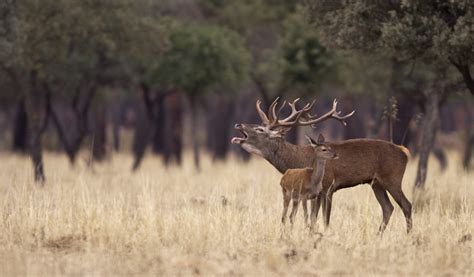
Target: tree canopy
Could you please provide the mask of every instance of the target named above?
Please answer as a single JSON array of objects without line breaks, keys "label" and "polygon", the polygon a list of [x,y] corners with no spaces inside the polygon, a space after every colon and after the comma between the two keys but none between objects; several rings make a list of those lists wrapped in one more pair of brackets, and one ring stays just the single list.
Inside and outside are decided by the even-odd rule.
[{"label": "tree canopy", "polygon": [[396,58],[400,61],[420,60],[430,64],[451,64],[455,66],[463,78],[467,88],[474,94],[474,84],[471,73],[470,68],[474,59],[474,31],[472,27],[474,22],[474,2],[465,0],[457,0],[449,1],[432,0],[428,1],[380,1],[372,2],[350,1],[309,1],[308,7],[311,18],[325,44],[341,49],[362,51],[366,52],[373,51]]},{"label": "tree canopy", "polygon": [[150,76],[150,82],[162,87],[168,87],[179,88],[192,97],[196,94],[204,93],[216,85],[223,85],[229,87],[237,86],[246,77],[249,63],[249,54],[244,46],[243,42],[238,34],[226,28],[209,25],[191,24],[184,24],[174,28],[169,35],[169,47]]}]

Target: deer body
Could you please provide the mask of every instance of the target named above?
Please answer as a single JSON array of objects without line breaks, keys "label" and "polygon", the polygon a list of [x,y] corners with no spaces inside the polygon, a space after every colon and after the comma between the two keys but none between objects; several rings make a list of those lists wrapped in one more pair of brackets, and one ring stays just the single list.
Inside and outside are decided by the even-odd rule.
[{"label": "deer body", "polygon": [[[302,202],[303,207],[305,224],[306,224],[308,216],[307,207],[307,200],[311,199],[316,197],[316,194],[313,192],[311,178],[314,174],[315,170],[313,168],[307,167],[308,168],[289,169],[285,172],[281,179],[280,184],[282,188],[283,200],[283,209],[281,221],[284,224],[286,220],[286,216],[291,199],[293,200],[293,207],[290,216],[290,221],[293,225],[294,218],[296,214],[298,208],[299,202]],[[319,179],[319,184],[322,179],[322,174]]]},{"label": "deer body", "polygon": [[[330,147],[323,145],[312,145],[316,156],[311,167],[292,169],[287,169],[283,176],[282,176],[280,184],[282,188],[283,198],[283,204],[282,223],[285,223],[288,207],[291,199],[293,199],[293,207],[290,216],[290,220],[292,224],[298,208],[299,203],[301,200],[303,206],[305,223],[306,225],[308,216],[307,209],[307,200],[316,198],[322,188],[321,182],[322,182],[325,170],[326,160],[333,159],[337,157],[336,153]],[[323,147],[324,152],[320,151]]]},{"label": "deer body", "polygon": [[[408,158],[408,151],[404,147],[396,145],[387,141],[371,139],[353,139],[340,142],[326,142],[338,155],[340,159],[327,161],[322,183],[322,191],[316,199],[312,201],[311,224],[315,223],[321,203],[324,211],[325,224],[329,225],[332,202],[332,196],[335,191],[365,183],[372,183],[372,189],[382,209],[383,215],[383,220],[378,231],[383,232],[393,212],[393,207],[386,192],[390,193],[402,210],[406,219],[407,231],[411,230],[412,226],[411,213],[411,204],[403,193],[401,185]],[[276,110],[277,100],[269,108],[268,117],[260,108],[260,104],[257,100],[257,110],[262,120],[262,125],[254,124],[236,124],[235,128],[245,136],[232,138],[232,143],[238,144],[248,152],[261,156],[271,163],[279,172],[284,173],[289,169],[311,167],[315,156],[311,146],[300,146],[289,143],[284,140],[285,133],[295,125],[314,125],[331,118],[338,120],[345,124],[344,119],[352,115],[340,116],[336,109],[337,102],[335,100],[331,111],[317,118],[308,114],[313,104],[307,105],[298,112],[295,107],[295,101],[291,104],[292,112],[290,116],[283,120],[279,120]]]},{"label": "deer body", "polygon": [[[383,211],[383,221],[379,229],[382,233],[388,223],[393,210],[393,206],[388,198],[387,191],[391,194],[404,213],[407,223],[407,230],[411,230],[411,205],[401,190],[401,184],[408,159],[407,154],[403,148],[387,141],[371,139],[353,139],[340,142],[326,142],[338,155],[340,159],[328,160],[326,164],[322,182],[322,190],[320,196],[312,202],[311,220],[313,225],[318,213],[320,204],[322,201],[325,221],[325,225],[329,225],[333,194],[336,190],[373,182],[372,188]],[[284,173],[290,169],[311,167],[315,156],[313,149],[308,145],[294,145],[282,139],[270,144],[268,149],[261,149],[262,157],[272,164],[279,172]]]}]

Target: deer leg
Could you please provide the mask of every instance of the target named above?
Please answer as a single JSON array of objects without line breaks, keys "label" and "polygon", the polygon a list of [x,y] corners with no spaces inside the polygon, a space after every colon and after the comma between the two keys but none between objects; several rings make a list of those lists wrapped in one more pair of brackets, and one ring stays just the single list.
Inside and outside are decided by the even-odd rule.
[{"label": "deer leg", "polygon": [[412,228],[412,206],[408,199],[406,197],[401,189],[401,188],[400,184],[398,187],[392,186],[388,188],[389,193],[390,193],[402,210],[406,219],[407,229],[407,233],[411,233],[410,232]]},{"label": "deer leg", "polygon": [[325,219],[326,209],[326,201],[327,197],[326,194],[323,194],[321,197],[321,202],[323,217],[323,219]]},{"label": "deer leg", "polygon": [[336,185],[333,181],[333,183],[328,190],[326,194],[325,205],[325,210],[323,207],[324,213],[325,226],[328,227],[330,222],[330,217],[332,205],[332,200],[333,194],[336,188]]},{"label": "deer leg", "polygon": [[294,193],[293,191],[292,198],[293,203],[292,210],[290,216],[290,221],[293,226],[294,219],[296,215],[298,207],[299,201],[299,193],[295,191]]},{"label": "deer leg", "polygon": [[282,190],[283,194],[283,210],[281,220],[282,224],[285,224],[286,218],[287,213],[289,204],[291,199],[291,196],[289,192],[284,189]]},{"label": "deer leg", "polygon": [[330,222],[330,217],[332,206],[332,193],[326,195],[325,205],[324,218],[325,226],[328,227]]},{"label": "deer leg", "polygon": [[392,214],[394,208],[389,199],[386,191],[385,190],[377,180],[374,180],[374,182],[372,186],[371,186],[376,198],[380,205],[382,209],[383,215],[383,220],[379,228],[378,234],[382,234],[383,233],[389,221]]},{"label": "deer leg", "polygon": [[317,218],[321,204],[322,197],[322,193],[320,193],[316,198],[311,200],[311,223],[310,229],[313,229],[316,223]]},{"label": "deer leg", "polygon": [[301,201],[302,201],[302,205],[304,214],[304,222],[305,226],[307,226],[308,218],[308,216],[307,201],[306,197],[303,197]]}]

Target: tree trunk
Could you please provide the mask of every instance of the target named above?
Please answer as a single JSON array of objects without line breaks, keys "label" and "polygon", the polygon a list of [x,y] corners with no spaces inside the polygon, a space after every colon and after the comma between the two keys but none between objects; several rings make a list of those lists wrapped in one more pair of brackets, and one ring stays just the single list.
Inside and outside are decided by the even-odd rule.
[{"label": "tree trunk", "polygon": [[176,90],[172,90],[167,96],[165,100],[164,108],[164,112],[166,115],[164,124],[165,140],[165,144],[164,161],[167,166],[173,159],[179,166],[181,164],[182,152],[182,132],[183,128],[182,113],[182,100],[181,93]]},{"label": "tree trunk", "polygon": [[107,130],[107,124],[106,109],[105,105],[99,105],[96,109],[94,113],[94,125],[92,137],[93,146],[92,147],[92,156],[95,161],[102,161],[105,159],[106,155]]},{"label": "tree trunk", "polygon": [[213,160],[224,160],[227,156],[230,144],[231,121],[233,117],[235,107],[229,98],[222,95],[218,95],[212,98],[213,102],[208,110],[207,131],[207,147],[212,154]]},{"label": "tree trunk", "polygon": [[119,101],[121,102],[116,103],[112,106],[113,108],[111,113],[112,121],[112,131],[113,147],[114,151],[119,152],[121,143],[120,132],[122,123],[123,115],[123,108],[124,106],[122,101]]},{"label": "tree trunk", "polygon": [[47,127],[48,115],[48,107],[49,97],[37,89],[36,73],[32,71],[31,78],[31,86],[25,99],[25,107],[28,118],[28,148],[33,165],[35,182],[40,185],[44,185],[45,179],[42,151],[42,136]]},{"label": "tree trunk", "polygon": [[474,151],[474,96],[470,95],[468,100],[466,101],[468,117],[467,120],[465,144],[463,156],[463,166],[466,170],[470,170],[471,168],[472,158]]},{"label": "tree trunk", "polygon": [[153,104],[153,110],[154,108],[153,116],[154,132],[152,140],[152,149],[155,154],[165,154],[165,141],[166,137],[164,125],[165,125],[166,116],[164,104],[165,103],[166,93],[158,95]]},{"label": "tree trunk", "polygon": [[189,99],[190,100],[191,118],[191,136],[194,159],[194,162],[196,170],[200,171],[200,152],[198,138],[198,125],[197,127],[198,122],[197,118],[198,114],[197,108],[196,95],[195,97],[196,92],[192,92],[192,94]]},{"label": "tree trunk", "polygon": [[471,170],[472,168],[472,158],[474,150],[474,132],[473,130],[474,128],[470,127],[466,138],[465,146],[463,156],[463,167],[467,170]]},{"label": "tree trunk", "polygon": [[395,144],[407,146],[410,144],[412,137],[409,126],[414,114],[415,110],[415,103],[411,100],[405,95],[400,95],[398,98],[398,111],[397,120],[394,125],[393,141]]},{"label": "tree trunk", "polygon": [[[442,148],[438,146],[435,145],[433,148],[432,152],[435,157],[438,161],[439,162],[440,170],[443,172],[447,169],[448,165],[448,160],[446,154]],[[440,125],[438,120],[438,126]]]},{"label": "tree trunk", "polygon": [[441,88],[437,86],[440,82],[435,82],[433,87],[427,93],[427,101],[425,114],[423,119],[420,149],[420,155],[414,189],[423,189],[425,184],[426,180],[428,165],[428,159],[434,145],[436,136],[439,126],[439,104]]},{"label": "tree trunk", "polygon": [[142,101],[139,102],[135,111],[136,115],[134,125],[133,149],[134,157],[134,162],[132,168],[133,171],[136,171],[139,167],[143,159],[151,134],[151,123],[148,116],[146,114],[145,108],[143,105]]},{"label": "tree trunk", "polygon": [[470,67],[469,63],[465,63],[465,64],[453,61],[452,59],[451,62],[458,70],[462,76],[465,84],[469,91],[470,91],[471,95],[474,95],[474,80],[472,76],[470,71]]},{"label": "tree trunk", "polygon": [[50,107],[49,107],[51,115],[52,122],[56,128],[57,133],[60,141],[69,160],[72,165],[74,164],[77,152],[73,148],[73,147],[69,141],[66,131],[61,123],[60,118],[57,113],[53,106],[53,103],[50,103]]},{"label": "tree trunk", "polygon": [[18,103],[15,113],[13,129],[13,152],[20,152],[24,153],[27,152],[28,146],[28,141],[27,137],[28,129],[27,115],[25,107],[25,100],[21,99]]},{"label": "tree trunk", "polygon": [[[71,107],[74,115],[74,119],[75,124],[63,124],[56,110],[51,102],[49,104],[49,108],[53,122],[58,134],[59,139],[68,157],[71,164],[74,165],[78,153],[84,140],[88,133],[88,121],[89,109],[96,92],[96,85],[92,85],[85,93],[82,93],[79,87],[73,99]],[[70,128],[65,128],[67,126]]]}]

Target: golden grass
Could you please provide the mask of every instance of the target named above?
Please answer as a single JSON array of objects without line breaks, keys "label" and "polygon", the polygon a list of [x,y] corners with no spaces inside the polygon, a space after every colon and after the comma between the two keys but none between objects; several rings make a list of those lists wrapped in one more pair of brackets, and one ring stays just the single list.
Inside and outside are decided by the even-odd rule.
[{"label": "golden grass", "polygon": [[[281,238],[280,217],[282,202],[279,181],[280,176],[266,161],[257,158],[246,164],[232,159],[225,163],[212,164],[207,158],[200,173],[195,172],[188,156],[183,168],[165,168],[158,160],[148,157],[140,171],[134,174],[130,172],[131,156],[117,155],[108,163],[96,166],[93,172],[81,165],[71,168],[64,157],[51,154],[45,156],[48,181],[43,189],[32,184],[30,161],[25,158],[1,154],[0,163],[0,275],[118,275],[141,274],[188,275],[193,274],[216,275],[222,274],[251,275],[266,273],[271,275],[304,274],[366,274],[373,275],[388,274],[419,275],[444,273],[470,275],[474,274],[473,236],[474,228],[474,174],[468,174],[459,169],[452,156],[449,170],[443,174],[438,171],[436,163],[432,163],[426,196],[415,205],[413,233],[405,234],[405,222],[401,211],[395,203],[395,212],[383,237],[376,236],[381,217],[381,211],[368,184],[335,193],[331,227],[325,231],[319,217],[318,228],[322,235],[310,235],[303,226],[301,208],[294,228]],[[404,182],[404,190],[412,200],[411,188],[416,169],[413,161],[409,166]]]}]

